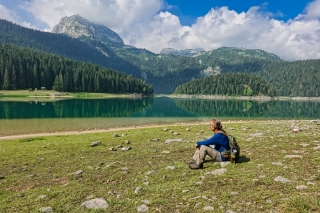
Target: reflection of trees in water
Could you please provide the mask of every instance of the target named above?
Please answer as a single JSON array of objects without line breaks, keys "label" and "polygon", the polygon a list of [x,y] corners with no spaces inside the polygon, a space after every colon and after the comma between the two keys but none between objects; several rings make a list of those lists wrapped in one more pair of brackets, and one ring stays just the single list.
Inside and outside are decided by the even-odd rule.
[{"label": "reflection of trees in water", "polygon": [[146,111],[145,112],[144,116],[147,117],[194,117],[196,116],[178,107],[177,106],[173,100],[175,100],[174,99],[163,97],[159,97],[161,98],[154,98],[152,108],[150,108]]},{"label": "reflection of trees in water", "polygon": [[238,100],[216,100],[194,99],[147,98],[131,99],[118,99],[75,100],[68,100],[53,102],[47,102],[46,104],[31,102],[0,102],[0,119],[46,118],[55,118],[110,117],[198,117],[218,117],[251,118],[273,118],[296,119],[320,119],[320,112],[319,108],[320,102],[302,101],[278,101],[262,102]]},{"label": "reflection of trees in water", "polygon": [[151,97],[146,99],[109,99],[87,100],[70,100],[61,102],[57,102],[53,103],[57,117],[66,117],[70,116],[75,117],[129,117],[136,113],[144,111],[148,108],[152,106],[153,100]]},{"label": "reflection of trees in water", "polygon": [[203,100],[195,99],[182,99],[184,100],[178,99],[180,100],[175,100],[177,106],[191,113],[195,114],[199,116],[210,117],[225,117],[258,118],[270,118],[268,117],[277,118],[320,118],[320,110],[317,110],[317,107],[320,107],[320,102],[308,102],[286,101],[281,101],[259,102],[255,101],[233,100],[213,100],[201,99]]},{"label": "reflection of trees in water", "polygon": [[71,118],[94,117],[129,117],[136,113],[146,110],[152,106],[153,100],[152,98],[130,99],[121,98],[119,99],[108,99],[86,100],[67,100],[54,102],[50,102],[44,105],[40,103],[30,102],[0,102],[0,118],[11,119],[18,118],[16,119],[27,118]]}]

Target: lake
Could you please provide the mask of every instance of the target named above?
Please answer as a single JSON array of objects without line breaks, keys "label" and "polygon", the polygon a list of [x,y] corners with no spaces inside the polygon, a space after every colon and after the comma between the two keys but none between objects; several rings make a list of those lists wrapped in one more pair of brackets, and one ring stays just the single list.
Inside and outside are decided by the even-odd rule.
[{"label": "lake", "polygon": [[244,100],[188,99],[182,99],[174,98],[160,97],[158,98],[137,98],[133,99],[127,98],[97,99],[74,99],[38,102],[38,101],[19,102],[19,101],[0,101],[0,136],[46,132],[82,130],[87,129],[98,129],[139,125],[185,122],[202,121],[208,121],[213,118],[217,118],[224,120],[289,119],[320,119],[319,101],[267,101],[261,102]]}]

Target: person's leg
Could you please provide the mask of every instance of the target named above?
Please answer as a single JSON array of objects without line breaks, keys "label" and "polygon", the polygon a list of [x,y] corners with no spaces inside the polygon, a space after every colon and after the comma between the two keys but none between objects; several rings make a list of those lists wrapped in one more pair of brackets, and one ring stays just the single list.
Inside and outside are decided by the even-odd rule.
[{"label": "person's leg", "polygon": [[201,146],[200,148],[195,154],[193,159],[195,160],[198,165],[202,165],[204,161],[206,156],[208,155],[214,160],[218,162],[221,162],[221,157],[220,152],[211,147],[205,146]]}]

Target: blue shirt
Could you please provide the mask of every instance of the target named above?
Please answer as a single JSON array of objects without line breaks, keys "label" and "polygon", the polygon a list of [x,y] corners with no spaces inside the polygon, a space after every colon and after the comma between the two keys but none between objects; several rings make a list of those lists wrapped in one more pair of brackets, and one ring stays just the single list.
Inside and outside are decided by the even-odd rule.
[{"label": "blue shirt", "polygon": [[[224,151],[228,151],[230,150],[229,141],[228,137],[221,133],[216,133],[209,139],[202,141],[197,142],[197,145],[202,146],[202,145],[207,146],[213,145],[215,146],[214,149],[215,149],[220,152],[220,153]],[[226,161],[226,160],[221,154],[221,159],[222,161]]]}]

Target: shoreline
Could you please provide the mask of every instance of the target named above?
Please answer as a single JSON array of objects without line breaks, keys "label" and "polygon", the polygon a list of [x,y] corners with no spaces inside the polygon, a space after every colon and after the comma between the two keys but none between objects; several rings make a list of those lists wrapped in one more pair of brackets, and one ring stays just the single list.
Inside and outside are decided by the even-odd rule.
[{"label": "shoreline", "polygon": [[320,97],[291,97],[279,96],[275,97],[265,96],[234,96],[214,95],[192,95],[182,94],[174,95],[176,94],[173,94],[169,95],[154,95],[157,97],[161,97],[180,98],[184,98],[189,99],[187,98],[207,99],[218,99],[222,100],[227,99],[246,100],[265,101],[279,100],[279,101],[283,100],[286,101],[290,100],[295,101],[320,101]]},{"label": "shoreline", "polygon": [[[0,142],[3,140],[12,140],[19,139],[36,137],[51,136],[75,135],[79,135],[95,133],[102,133],[120,131],[139,129],[143,129],[156,128],[172,126],[187,126],[204,125],[208,125],[209,128],[209,125],[210,121],[199,121],[195,122],[185,122],[181,123],[177,122],[176,123],[156,124],[150,124],[131,126],[114,127],[106,128],[102,128],[88,129],[84,130],[82,129],[76,130],[72,130],[49,132],[44,132],[25,134],[8,135],[4,136],[0,136]],[[269,122],[273,120],[271,119],[269,120],[241,120],[223,121],[222,120],[223,124],[238,123],[249,123],[258,122],[258,123],[265,122]],[[283,120],[276,120],[279,122],[285,121]],[[293,120],[285,120],[288,121],[288,122]]]}]

